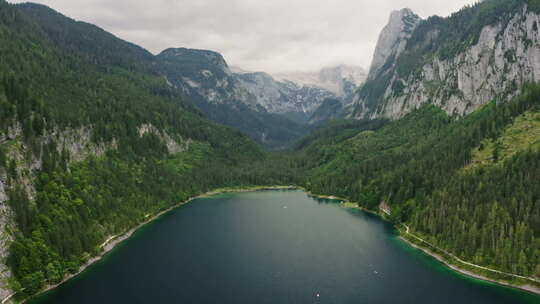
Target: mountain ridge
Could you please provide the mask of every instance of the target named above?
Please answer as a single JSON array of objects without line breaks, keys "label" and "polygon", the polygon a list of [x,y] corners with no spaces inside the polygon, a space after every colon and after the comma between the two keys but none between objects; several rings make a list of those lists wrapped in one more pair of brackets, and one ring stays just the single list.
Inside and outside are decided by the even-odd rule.
[{"label": "mountain ridge", "polygon": [[[247,127],[238,124],[233,121],[221,118],[222,112],[233,110],[228,116],[236,115],[241,116],[247,121],[252,117],[259,117],[258,122],[265,126],[261,128],[250,123],[251,129],[260,130],[248,132],[253,138],[263,143],[269,138],[278,136],[272,128],[280,124],[276,120],[276,114],[280,116],[282,121],[286,119],[292,120],[288,125],[299,124],[289,130],[281,129],[279,134],[294,133],[288,137],[290,142],[294,138],[298,139],[300,134],[305,134],[310,126],[300,126],[309,122],[316,109],[322,105],[324,101],[331,98],[338,99],[344,107],[350,104],[352,93],[363,83],[365,76],[363,69],[344,65],[325,68],[316,73],[302,73],[303,76],[307,75],[312,79],[308,81],[282,77],[280,78],[265,72],[249,72],[237,67],[230,68],[221,54],[213,51],[181,48],[170,48],[157,55],[157,59],[164,65],[163,73],[171,84],[182,89],[212,120],[239,128],[246,131]],[[317,117],[318,122],[329,119],[322,115]],[[219,106],[219,111],[212,110]]]},{"label": "mountain ridge", "polygon": [[[260,87],[248,92],[219,53],[185,49],[169,49],[159,58],[92,25],[77,22],[62,15],[30,5],[12,5],[0,0],[0,135],[0,258],[0,297],[16,291],[21,300],[41,290],[46,285],[54,285],[100,252],[100,245],[111,236],[124,232],[178,202],[216,188],[261,185],[299,185],[312,192],[349,198],[362,207],[377,210],[382,203],[391,212],[389,219],[398,227],[405,223],[416,235],[468,262],[516,274],[540,278],[540,208],[539,199],[540,153],[538,149],[540,85],[516,85],[507,97],[494,94],[493,101],[468,110],[472,113],[457,121],[445,105],[422,99],[419,103],[399,107],[391,104],[414,94],[414,84],[423,83],[418,77],[446,73],[425,68],[436,54],[439,62],[455,60],[472,49],[482,39],[484,24],[508,24],[511,44],[536,53],[527,39],[537,19],[538,1],[514,1],[488,0],[463,10],[448,19],[433,17],[419,23],[398,56],[382,66],[355,94],[358,108],[354,120],[336,121],[315,128],[315,132],[298,143],[292,152],[268,153],[240,131],[204,118],[210,115],[246,130],[256,127],[250,137],[279,144],[300,136],[306,128],[266,110],[255,98]],[[314,112],[317,117],[341,117],[344,100],[329,98]],[[523,64],[517,55],[505,51],[501,58],[487,56],[479,61],[498,58],[509,65],[509,75]],[[441,98],[459,95],[450,84],[431,83],[434,95]],[[268,74],[254,73],[255,83],[278,83]],[[251,98],[249,102],[217,98],[237,92]],[[478,25],[465,22],[472,17],[484,17]],[[456,36],[433,35],[433,28]],[[530,5],[524,14],[521,5],[525,2]],[[267,130],[275,130],[270,140]]]},{"label": "mountain ridge", "polygon": [[405,8],[398,11],[393,11],[390,16],[388,23],[383,29],[378,39],[369,71],[369,78],[372,79],[379,73],[384,64],[388,62],[391,57],[398,57],[405,49],[407,41],[411,36],[416,27],[422,19],[409,8]]},{"label": "mountain ridge", "polygon": [[540,80],[540,35],[537,29],[540,18],[537,0],[486,0],[472,6],[468,6],[446,18],[434,16],[419,22],[411,33],[403,32],[393,33],[389,39],[387,30],[381,33],[380,41],[390,40],[394,37],[405,37],[395,56],[384,56],[376,52],[374,57],[387,58],[382,67],[379,61],[370,73],[368,81],[355,96],[355,108],[352,116],[358,118],[370,118],[383,117],[396,119],[428,102],[435,104],[445,110],[448,114],[460,117],[473,111],[495,98],[508,101],[519,92],[519,88],[526,82],[536,82]]}]

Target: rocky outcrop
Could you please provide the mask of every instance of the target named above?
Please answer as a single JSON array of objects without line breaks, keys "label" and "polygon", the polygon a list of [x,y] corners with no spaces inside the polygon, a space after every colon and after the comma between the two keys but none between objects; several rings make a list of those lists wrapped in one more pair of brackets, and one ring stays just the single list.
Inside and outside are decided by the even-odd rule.
[{"label": "rocky outcrop", "polygon": [[16,138],[22,134],[22,125],[17,121],[12,121],[8,127],[6,132],[4,133],[0,133],[0,144],[5,142],[9,140],[12,140]]},{"label": "rocky outcrop", "polygon": [[[540,15],[524,6],[507,20],[483,27],[475,44],[449,58],[444,58],[436,54],[413,73],[402,75],[394,68],[380,71],[378,75],[370,74],[370,78],[381,83],[386,83],[378,100],[362,91],[355,96],[355,118],[375,118],[382,117],[396,119],[428,102],[432,103],[443,109],[450,115],[462,116],[468,114],[494,99],[502,102],[507,101],[518,93],[523,83],[540,81]],[[439,35],[438,31],[435,27],[423,37],[428,40]],[[394,64],[398,61],[392,57],[387,65]]]},{"label": "rocky outcrop", "polygon": [[69,162],[74,163],[82,161],[91,156],[102,156],[109,150],[117,149],[118,145],[115,139],[108,143],[104,142],[96,143],[92,141],[92,127],[82,127],[75,129],[69,129],[61,131],[57,129],[45,137],[46,141],[54,140],[57,144],[57,149],[58,153],[62,153],[62,151],[67,151],[69,154]]},{"label": "rocky outcrop", "polygon": [[381,69],[387,62],[393,58],[397,58],[405,49],[408,40],[411,36],[416,27],[421,20],[419,16],[415,14],[412,10],[406,8],[401,10],[392,12],[388,24],[383,29],[378,40],[369,73],[369,78],[374,78],[379,73]]},{"label": "rocky outcrop", "polygon": [[[83,161],[89,157],[104,155],[107,151],[118,148],[118,143],[114,139],[110,142],[95,143],[92,139],[93,127],[88,126],[75,129],[64,129],[54,128],[46,133],[40,138],[41,146],[54,142],[58,153],[69,153],[69,163],[75,163]],[[22,141],[22,128],[19,122],[14,122],[12,126],[8,127],[6,133],[0,133],[0,142],[6,150],[8,159],[14,160],[17,164],[15,183],[24,188],[30,200],[34,200],[36,191],[33,184],[34,172],[38,172],[42,167],[42,160],[28,152],[29,147]],[[6,266],[6,259],[9,253],[9,247],[13,238],[11,233],[17,230],[11,209],[8,204],[8,190],[12,185],[8,184],[7,172],[0,166],[0,300],[8,297],[12,292],[8,285],[8,280],[11,276],[10,268]],[[144,124],[136,128],[140,136],[150,133],[157,135],[165,144],[170,154],[174,154],[186,151],[191,143],[190,139],[179,139],[163,130],[160,130],[151,124]]]},{"label": "rocky outcrop", "polygon": [[153,134],[157,136],[164,142],[167,148],[169,154],[173,155],[187,150],[192,141],[191,139],[184,140],[184,139],[180,140],[176,140],[171,137],[166,131],[161,131],[152,124],[144,124],[140,126],[139,125],[138,130],[139,136],[141,137],[148,133]]},{"label": "rocky outcrop", "polygon": [[[294,113],[307,119],[311,122],[312,116],[327,100],[338,101],[341,110],[351,103],[353,92],[365,81],[367,75],[363,68],[344,65],[324,68],[317,72],[280,73],[272,76],[264,72],[251,73],[237,69],[237,76],[243,85],[256,99],[256,103],[271,113],[284,114]],[[330,117],[318,115],[316,121],[325,120]],[[333,113],[333,117],[338,117],[344,112],[340,110]]]},{"label": "rocky outcrop", "polygon": [[308,118],[322,103],[327,98],[336,96],[331,92],[322,88],[311,86],[298,84],[291,81],[277,81],[267,73],[259,72],[255,73],[250,73],[236,74],[242,85],[246,90],[255,97],[256,103],[270,113],[282,114],[299,113],[303,114]]},{"label": "rocky outcrop", "polygon": [[9,268],[6,264],[6,260],[9,252],[8,251],[12,240],[12,236],[9,232],[13,225],[11,210],[7,203],[8,198],[6,181],[7,179],[5,172],[0,172],[0,299],[3,299],[7,297],[12,293],[8,285],[8,280],[11,276],[11,272]]},{"label": "rocky outcrop", "polygon": [[365,81],[367,77],[367,73],[362,67],[345,65],[344,64],[333,67],[327,67],[315,72],[303,72],[281,73],[274,74],[274,78],[280,81],[289,81],[299,85],[322,88],[331,92],[337,97],[342,97],[351,93]]}]

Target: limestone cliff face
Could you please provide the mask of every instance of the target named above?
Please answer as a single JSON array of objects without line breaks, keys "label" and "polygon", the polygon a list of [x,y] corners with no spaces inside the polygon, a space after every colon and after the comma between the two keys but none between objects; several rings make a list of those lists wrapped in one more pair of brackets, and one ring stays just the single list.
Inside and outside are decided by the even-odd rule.
[{"label": "limestone cliff face", "polygon": [[[23,135],[22,126],[18,121],[14,120],[6,133],[0,132],[0,144],[4,147],[8,161],[13,160],[17,163],[16,176],[9,178],[5,168],[0,167],[0,300],[5,299],[13,292],[8,285],[8,281],[11,277],[11,272],[6,262],[13,237],[12,233],[18,231],[14,220],[14,215],[8,202],[9,198],[8,192],[16,185],[23,187],[30,200],[35,199],[36,191],[34,187],[35,174],[42,169],[43,163],[41,157],[30,154],[28,145],[22,139]],[[81,162],[92,156],[102,156],[108,151],[117,149],[118,145],[115,139],[109,142],[103,142],[97,143],[92,140],[92,126],[62,129],[56,128],[47,131],[39,139],[40,147],[52,142],[56,143],[57,153],[67,152],[69,164]],[[191,143],[192,139],[174,138],[164,130],[160,130],[151,124],[143,124],[137,128],[140,136],[150,133],[157,135],[167,147],[170,155],[186,151]]]},{"label": "limestone cliff face", "polygon": [[265,73],[254,73],[240,72],[239,76],[248,90],[257,98],[257,102],[269,112],[285,114],[295,113],[295,118],[305,120],[311,124],[318,123],[329,119],[345,117],[352,100],[355,90],[363,84],[367,77],[366,71],[361,67],[341,64],[336,66],[326,67],[314,72],[300,72],[278,73],[271,76]]},{"label": "limestone cliff face", "polygon": [[369,73],[369,77],[372,78],[376,76],[388,61],[398,57],[405,49],[407,41],[411,36],[416,27],[421,20],[419,16],[415,14],[412,10],[406,8],[401,10],[392,12],[388,24],[383,29],[379,37]]},{"label": "limestone cliff face", "polygon": [[[434,53],[411,73],[401,73],[395,66],[404,62],[400,56],[394,58],[390,56],[385,69],[378,69],[380,59],[375,60],[369,78],[373,80],[370,93],[366,88],[354,97],[355,108],[353,116],[357,118],[374,118],[383,117],[396,119],[426,103],[430,102],[442,108],[450,115],[465,115],[494,99],[502,102],[507,101],[518,93],[519,89],[525,82],[540,82],[540,15],[524,5],[518,10],[512,13],[507,19],[482,27],[476,42],[450,57],[445,58],[439,53]],[[424,34],[420,46],[434,42],[440,33],[438,28],[432,28]],[[374,82],[380,83],[379,94],[374,93]],[[384,58],[385,52],[375,55],[375,58]],[[381,36],[387,35],[383,32]]]},{"label": "limestone cliff face", "polygon": [[181,138],[176,140],[164,130],[160,130],[152,124],[146,124],[140,125],[137,129],[140,137],[141,137],[147,134],[153,134],[157,136],[166,146],[169,154],[173,155],[179,153],[187,151],[192,141],[191,139],[187,139]]},{"label": "limestone cliff face", "polygon": [[349,94],[363,83],[364,83],[367,77],[367,72],[362,67],[342,64],[335,66],[325,67],[318,71],[310,72],[301,72],[277,73],[272,76],[279,81],[289,81],[301,86],[316,87],[332,92],[337,97],[342,97]]},{"label": "limestone cliff face", "polygon": [[326,98],[335,97],[334,93],[320,87],[300,84],[288,80],[278,81],[268,74],[263,72],[258,72],[254,73],[247,73],[237,74],[237,77],[240,81],[242,86],[247,89],[249,93],[255,96],[257,104],[270,113],[283,114],[287,114],[296,113],[303,116],[307,119],[322,103]]},{"label": "limestone cliff face", "polygon": [[9,268],[6,264],[6,260],[9,253],[9,249],[12,239],[12,235],[8,233],[10,226],[12,229],[14,225],[12,212],[7,203],[8,199],[7,190],[7,177],[6,172],[0,172],[0,243],[0,299],[6,298],[11,292],[10,288],[7,285],[7,281],[11,276],[11,272]]}]

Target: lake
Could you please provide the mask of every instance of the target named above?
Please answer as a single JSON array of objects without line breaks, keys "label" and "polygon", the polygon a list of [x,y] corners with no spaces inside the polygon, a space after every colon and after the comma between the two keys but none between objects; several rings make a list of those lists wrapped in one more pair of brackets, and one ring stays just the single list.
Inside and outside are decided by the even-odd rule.
[{"label": "lake", "polygon": [[310,303],[491,303],[540,303],[540,297],[517,290],[468,278],[449,270],[439,262],[402,242],[391,225],[368,213],[342,208],[334,201],[311,199],[303,191],[261,191],[244,193],[224,194],[208,198],[201,198],[168,213],[141,229],[80,275],[59,287],[31,301],[32,304],[93,303]]}]

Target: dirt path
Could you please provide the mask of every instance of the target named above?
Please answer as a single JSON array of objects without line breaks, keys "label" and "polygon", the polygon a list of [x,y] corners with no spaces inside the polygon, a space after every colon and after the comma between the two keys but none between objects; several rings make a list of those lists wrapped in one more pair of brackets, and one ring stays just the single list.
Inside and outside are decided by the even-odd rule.
[{"label": "dirt path", "polygon": [[[406,234],[440,251],[461,263],[466,265],[491,272],[508,276],[521,279],[527,280],[533,282],[540,283],[540,280],[535,278],[522,276],[493,269],[478,265],[465,261],[454,255],[445,250],[438,247],[411,233],[410,234],[410,229],[407,225],[403,224],[406,230]],[[493,282],[526,290],[535,293],[540,294],[540,289],[533,286],[526,285],[522,286],[513,285],[488,278],[460,268],[447,262],[443,257],[434,253],[429,250],[420,247],[410,242],[407,242],[414,247],[420,249],[444,263],[451,268],[457,271],[462,273],[476,278],[485,280]]]}]

